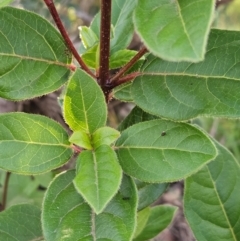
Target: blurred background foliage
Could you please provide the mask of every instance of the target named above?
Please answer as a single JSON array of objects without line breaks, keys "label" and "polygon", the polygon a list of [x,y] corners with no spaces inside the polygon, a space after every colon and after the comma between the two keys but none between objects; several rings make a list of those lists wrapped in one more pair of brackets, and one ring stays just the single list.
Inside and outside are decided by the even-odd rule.
[{"label": "blurred background foliage", "polygon": [[[7,201],[7,208],[18,203],[31,203],[40,207],[44,193],[49,183],[59,170],[52,172],[37,176],[23,176],[15,174],[10,174]],[[67,30],[76,47],[79,48],[80,42],[78,26],[89,25],[99,9],[100,4],[100,0],[55,0],[56,6]],[[204,117],[193,120],[193,123],[197,124],[204,128],[211,135],[230,150],[235,156],[238,161],[240,161],[240,120],[220,119],[214,119]],[[171,185],[167,192],[158,200],[157,204],[166,203],[178,206],[180,209],[179,214],[171,226],[156,238],[153,240],[176,241],[193,241],[194,239],[184,219],[182,209],[183,182]],[[233,30],[240,30],[240,0],[217,0],[216,5],[216,12],[213,24],[214,28]],[[53,23],[52,18],[49,13],[42,0],[0,0],[0,7],[4,4],[10,4],[15,7],[23,8],[39,14]],[[114,100],[109,104],[109,125],[116,128],[121,121],[130,111],[133,107],[133,104],[119,102]],[[0,203],[2,199],[4,186],[7,174],[0,169]],[[141,45],[139,39],[135,36],[130,47],[136,49]],[[28,103],[29,112],[38,113],[42,114],[42,111],[33,111],[32,107]],[[35,103],[34,108],[41,106]],[[43,104],[46,109],[47,104]],[[5,112],[0,109],[0,112]],[[50,113],[48,116],[52,117]]]}]

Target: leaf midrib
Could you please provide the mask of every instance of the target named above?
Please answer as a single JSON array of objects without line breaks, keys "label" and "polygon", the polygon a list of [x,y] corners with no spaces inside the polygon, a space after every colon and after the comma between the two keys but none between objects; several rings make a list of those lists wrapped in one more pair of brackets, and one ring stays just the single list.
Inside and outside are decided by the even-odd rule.
[{"label": "leaf midrib", "polygon": [[229,229],[231,233],[234,240],[235,241],[237,241],[237,239],[235,235],[234,230],[232,229],[230,221],[227,214],[224,206],[221,199],[218,194],[217,187],[216,189],[216,184],[213,178],[212,177],[211,173],[208,166],[206,166],[207,168],[207,170],[209,174],[210,179],[212,180],[213,188],[215,192],[216,196],[218,200],[223,213],[226,219],[227,223],[229,227]]},{"label": "leaf midrib", "polygon": [[44,59],[33,57],[26,56],[14,54],[8,54],[0,53],[0,56],[13,57],[14,57],[27,60],[42,62],[52,65],[56,65],[64,67],[68,69],[70,68],[70,64],[65,64],[61,62],[55,61]]},{"label": "leaf midrib", "polygon": [[187,150],[186,148],[186,150],[182,149],[178,149],[173,147],[174,148],[164,148],[150,147],[140,146],[142,147],[136,146],[119,146],[115,147],[115,150],[122,149],[146,149],[162,151],[167,150],[172,150],[176,151],[185,152],[197,153],[202,154],[209,155],[213,156],[214,155],[210,153],[206,153],[198,151]]},{"label": "leaf midrib", "polygon": [[92,152],[93,159],[94,171],[95,180],[96,192],[96,199],[98,207],[99,210],[100,199],[99,196],[99,178],[98,173],[99,169],[98,171],[98,166],[96,154],[95,152]]},{"label": "leaf midrib", "polygon": [[71,149],[71,146],[69,145],[59,144],[61,143],[57,144],[46,143],[38,142],[29,141],[15,140],[1,140],[0,143],[1,146],[1,143],[11,142],[22,143],[29,145],[30,143],[30,145],[34,145],[49,146],[60,146]]},{"label": "leaf midrib", "polygon": [[169,72],[167,73],[161,72],[163,73],[157,72],[142,72],[140,76],[139,74],[140,77],[145,76],[186,76],[198,78],[211,79],[211,78],[214,79],[224,79],[229,80],[240,81],[240,76],[239,79],[231,77],[222,76],[218,75],[220,76],[214,76],[198,74],[182,73],[173,73]]},{"label": "leaf midrib", "polygon": [[183,17],[181,13],[181,8],[178,2],[179,1],[175,1],[179,11],[178,11],[179,13],[179,17],[182,23],[183,28],[186,35],[188,39],[190,45],[195,55],[195,56],[199,58],[200,56],[199,57],[194,47],[191,39],[189,35],[188,34],[185,23]]}]

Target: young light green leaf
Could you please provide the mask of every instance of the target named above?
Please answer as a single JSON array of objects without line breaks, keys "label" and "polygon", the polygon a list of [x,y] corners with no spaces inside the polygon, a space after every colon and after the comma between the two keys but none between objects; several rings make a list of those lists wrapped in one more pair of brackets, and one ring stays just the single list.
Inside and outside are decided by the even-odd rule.
[{"label": "young light green leaf", "polygon": [[41,222],[40,215],[41,217],[41,210],[33,205],[27,204],[22,204],[13,206],[6,210],[0,213],[0,241],[26,241],[41,240],[42,235]]},{"label": "young light green leaf", "polygon": [[68,55],[68,50],[61,36],[53,26],[45,19],[31,12],[10,7],[0,8],[0,60],[1,64],[0,75],[0,97],[13,100],[21,100],[38,96],[54,91],[64,84],[68,79],[70,72],[70,65],[71,59]]},{"label": "young light green leaf", "polygon": [[240,240],[240,234],[239,230],[240,224],[240,207],[239,209],[240,197],[239,193],[240,187],[240,165],[239,163],[228,150],[215,141],[215,144],[218,150],[218,156],[212,162],[207,165],[197,173],[186,179],[185,186],[184,205],[185,215],[197,240],[204,240],[208,241],[217,240],[224,240],[233,241]]},{"label": "young light green leaf", "polygon": [[81,26],[80,28],[79,26],[80,36],[80,37],[85,48],[87,49],[92,47],[96,44],[95,43],[99,42],[99,38],[97,36],[93,31],[91,28],[85,26]]},{"label": "young light green leaf", "polygon": [[64,117],[66,121],[70,127],[73,131],[83,131],[87,133],[91,134],[99,128],[104,126],[106,122],[107,114],[107,110],[104,96],[102,91],[95,80],[90,76],[80,69],[79,68],[71,78],[69,82],[64,100]]},{"label": "young light green leaf", "polygon": [[120,50],[114,53],[110,56],[109,65],[110,65],[110,69],[116,69],[121,67],[130,61],[137,53],[137,51],[130,50],[126,49],[122,50]]},{"label": "young light green leaf", "polygon": [[154,237],[159,233],[165,229],[172,221],[176,213],[177,209],[177,207],[170,206],[164,205],[160,205],[162,206],[156,206],[152,208],[151,207],[150,215],[149,217],[146,225],[142,231],[138,236],[133,239],[135,241],[145,241],[150,239]]},{"label": "young light green leaf", "polygon": [[146,225],[150,215],[151,209],[152,208],[148,207],[144,209],[137,213],[137,227],[134,234],[134,238],[138,236],[143,230]]},{"label": "young light green leaf", "polygon": [[125,173],[142,181],[149,182],[168,182],[180,180],[192,174],[204,166],[216,156],[216,148],[212,142],[204,133],[192,126],[184,123],[179,123],[163,120],[153,120],[134,125],[122,132],[121,136],[116,143],[116,151],[121,165]]},{"label": "young light green leaf", "polygon": [[74,180],[74,184],[76,189],[84,198],[94,210],[95,213],[97,214],[101,213],[106,206],[113,197],[117,192],[119,188],[121,181],[122,175],[122,171],[117,159],[115,152],[107,145],[102,145],[93,151],[83,151],[79,157],[80,161],[78,169],[77,175]]},{"label": "young light green leaf", "polygon": [[78,146],[88,150],[92,150],[93,148],[91,144],[91,140],[89,134],[88,134],[83,131],[77,131],[72,134],[72,135],[69,139],[70,142],[75,144],[78,145]]},{"label": "young light green leaf", "polygon": [[[132,18],[134,8],[135,9],[137,2],[137,0],[120,0],[122,1],[117,0],[113,0],[112,3],[112,11],[111,20],[112,24],[114,27],[114,35],[112,39],[111,40],[111,55],[119,50],[127,48],[131,41],[133,36],[134,30]],[[100,32],[100,14],[98,14],[94,19],[91,25],[91,29],[94,31],[97,36],[99,36]]]},{"label": "young light green leaf", "polygon": [[117,140],[117,139],[120,135],[120,133],[116,130],[112,128],[108,127],[102,127],[95,131],[92,136],[92,141],[94,148],[96,148],[102,145],[111,145],[113,142]]},{"label": "young light green leaf", "polygon": [[237,53],[240,45],[240,33],[232,31],[212,30],[209,39],[208,49],[204,61],[197,64],[182,62],[175,63],[164,61],[151,55],[148,56],[146,61],[142,68],[144,75],[135,79],[131,91],[134,101],[139,107],[148,112],[166,118],[176,120],[186,120],[204,115],[207,116],[238,118],[240,115],[240,109],[238,108],[240,97],[240,77],[239,64],[240,58]]},{"label": "young light green leaf", "polygon": [[136,9],[134,13],[134,23],[137,31],[144,43],[151,52],[164,59],[172,61],[182,61],[184,60],[193,62],[197,62],[203,60],[207,41],[207,37],[210,30],[211,23],[214,15],[215,4],[215,0],[196,0],[192,1],[184,0],[174,1],[164,0],[160,1],[156,0],[150,1],[139,1]]},{"label": "young light green leaf", "polygon": [[47,117],[22,113],[11,113],[0,115],[0,167],[5,170],[21,174],[38,174],[46,172],[61,166],[69,160],[73,152],[70,145],[66,131],[57,123]]},{"label": "young light green leaf", "polygon": [[141,210],[147,207],[154,202],[161,196],[168,186],[168,183],[155,183],[153,184],[141,182],[139,180],[135,180],[136,186],[137,184],[138,194],[138,199],[139,197],[138,206],[138,210]]},{"label": "young light green leaf", "polygon": [[84,62],[86,63],[89,68],[94,69],[98,69],[99,67],[99,44],[97,44],[95,45],[84,52],[81,56]]},{"label": "young light green leaf", "polygon": [[160,117],[154,116],[148,113],[143,111],[143,110],[136,106],[137,107],[134,107],[130,113],[123,121],[119,126],[118,129],[120,131],[122,131],[126,129],[134,124],[135,124],[146,121],[157,119]]},{"label": "young light green leaf", "polygon": [[72,181],[75,176],[75,171],[69,171],[58,176],[57,176],[50,186],[45,196],[42,215],[43,231],[46,241],[59,241],[59,239],[63,239],[67,241],[80,240],[94,240],[99,241],[106,240],[123,241],[128,241],[132,240],[133,233],[135,228],[137,199],[136,188],[131,178],[124,176],[121,186],[118,192],[102,213],[98,215],[94,214],[88,205],[74,187]]}]

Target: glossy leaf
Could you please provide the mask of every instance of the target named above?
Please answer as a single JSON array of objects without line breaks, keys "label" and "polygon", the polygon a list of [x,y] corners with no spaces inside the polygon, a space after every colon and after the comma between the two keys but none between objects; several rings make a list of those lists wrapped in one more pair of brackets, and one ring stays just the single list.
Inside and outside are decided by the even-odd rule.
[{"label": "glossy leaf", "polygon": [[69,53],[62,38],[55,28],[45,19],[31,12],[10,7],[0,8],[0,60],[1,64],[0,75],[0,97],[13,100],[21,100],[38,96],[54,91],[64,84],[68,79],[70,72],[70,65],[71,59],[68,57]]},{"label": "glossy leaf", "polygon": [[174,61],[183,61],[183,60],[195,62],[203,60],[207,41],[207,37],[209,32],[214,13],[215,5],[215,0],[196,0],[192,1],[186,0],[171,1],[167,0],[157,1],[159,0],[153,0],[151,1],[139,1],[136,9],[134,13],[134,23],[137,31],[144,43],[151,52],[164,59]]},{"label": "glossy leaf", "polygon": [[41,221],[40,217],[41,215],[41,210],[33,205],[27,204],[23,204],[19,205],[13,206],[6,210],[0,213],[0,241],[25,241],[42,240],[42,236]]},{"label": "glossy leaf", "polygon": [[46,172],[61,166],[69,160],[73,152],[72,152],[66,131],[56,122],[46,117],[22,113],[12,113],[8,114],[4,114],[0,115],[0,167],[5,170],[22,174],[38,174]]},{"label": "glossy leaf", "polygon": [[[136,7],[137,1],[138,0],[120,0],[122,1],[117,0],[113,0],[112,3],[112,21],[111,21],[114,28],[114,36],[111,40],[111,55],[119,50],[127,48],[130,43],[132,39],[134,30],[132,18],[134,8]],[[100,32],[100,14],[98,14],[94,19],[91,25],[91,29],[99,36]]]},{"label": "glossy leaf", "polygon": [[135,224],[135,217],[137,201],[136,189],[132,180],[128,177],[124,176],[122,184],[117,194],[105,209],[103,213],[96,215],[92,212],[90,208],[81,196],[76,191],[72,182],[75,175],[75,171],[69,171],[58,176],[57,176],[50,186],[46,194],[43,206],[43,212],[42,216],[43,226],[43,231],[46,241],[57,241],[63,238],[67,241],[89,240],[103,241],[101,240],[130,241],[133,235]]},{"label": "glossy leaf", "polygon": [[123,121],[119,126],[118,129],[120,131],[122,131],[126,129],[134,124],[135,124],[146,121],[157,119],[160,117],[154,116],[148,113],[143,111],[143,110],[136,106],[137,107],[134,107],[130,113]]},{"label": "glossy leaf", "polygon": [[102,91],[95,80],[79,68],[71,78],[69,82],[64,100],[64,117],[67,123],[73,131],[83,131],[90,134],[99,128],[105,125],[107,116],[107,110],[105,102],[105,98]]},{"label": "glossy leaf", "polygon": [[146,183],[135,180],[136,186],[137,184],[138,194],[138,199],[139,197],[138,206],[138,210],[141,210],[147,207],[157,200],[164,192],[168,186],[168,184],[166,183]]},{"label": "glossy leaf", "polygon": [[212,30],[205,59],[203,62],[196,64],[183,62],[181,63],[176,63],[164,61],[149,54],[147,61],[142,68],[144,75],[135,79],[131,91],[135,103],[147,112],[170,119],[179,120],[185,120],[199,116],[228,117],[234,118],[240,116],[240,110],[238,106],[240,102],[240,86],[239,82],[240,78],[239,65],[240,58],[238,54],[240,38],[240,32],[217,30]]},{"label": "glossy leaf", "polygon": [[116,130],[112,128],[108,127],[102,127],[95,131],[92,136],[92,142],[94,147],[96,148],[102,145],[110,145],[117,140],[117,139],[120,135],[120,133]]},{"label": "glossy leaf", "polygon": [[74,185],[78,192],[82,195],[89,205],[93,208],[95,213],[97,214],[101,213],[106,206],[113,197],[116,194],[121,183],[122,171],[117,159],[115,152],[108,145],[102,145],[93,151],[84,151],[79,155],[80,163],[78,166],[78,170],[76,178],[74,180]]},{"label": "glossy leaf", "polygon": [[137,241],[145,241],[150,239],[154,237],[159,233],[165,229],[172,221],[174,217],[177,210],[177,207],[170,206],[164,205],[160,205],[162,206],[158,206],[151,208],[150,215],[149,217],[146,225],[142,231],[137,237],[132,240]]},{"label": "glossy leaf", "polygon": [[72,134],[72,135],[69,139],[70,142],[75,144],[85,149],[90,150],[93,148],[91,142],[91,140],[89,134],[88,134],[83,131],[77,131]]},{"label": "glossy leaf", "polygon": [[186,179],[185,186],[184,205],[185,215],[197,240],[204,240],[208,241],[217,240],[224,240],[233,241],[240,240],[240,205],[239,207],[240,199],[239,191],[240,187],[240,165],[239,163],[228,150],[215,141],[215,144],[218,150],[218,156],[210,163],[198,172],[190,177]]},{"label": "glossy leaf", "polygon": [[121,165],[125,173],[142,181],[149,182],[167,182],[180,180],[192,174],[201,168],[216,156],[216,150],[213,144],[205,134],[192,126],[184,123],[177,123],[164,120],[153,120],[134,125],[122,132],[121,136],[116,143],[116,151]]}]

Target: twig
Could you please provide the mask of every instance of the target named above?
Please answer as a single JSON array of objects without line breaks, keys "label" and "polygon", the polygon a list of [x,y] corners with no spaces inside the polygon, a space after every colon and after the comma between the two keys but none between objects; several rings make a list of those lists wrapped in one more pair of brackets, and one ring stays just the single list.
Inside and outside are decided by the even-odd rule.
[{"label": "twig", "polygon": [[119,80],[121,76],[129,70],[143,55],[149,51],[147,49],[144,45],[139,51],[126,65],[122,67],[118,73],[110,79],[111,84],[112,83]]},{"label": "twig", "polygon": [[6,207],[7,195],[9,180],[11,174],[12,173],[8,172],[6,174],[4,185],[3,192],[2,203],[0,207],[0,211],[6,210],[5,209]]},{"label": "twig", "polygon": [[100,58],[99,79],[99,83],[105,93],[105,89],[104,89],[106,85],[109,80],[109,63],[110,45],[110,41],[111,21],[111,0],[101,0],[101,17],[100,44]]},{"label": "twig", "polygon": [[54,4],[53,0],[44,0],[44,1],[50,12],[57,26],[69,49],[78,62],[82,69],[84,70],[90,75],[94,78],[95,78],[95,76],[92,72],[87,66],[82,59],[75,48],[66,31],[63,25],[58,13]]},{"label": "twig", "polygon": [[114,88],[120,85],[128,82],[133,80],[134,79],[138,76],[142,75],[142,73],[140,72],[133,72],[135,73],[131,73],[119,79],[113,83],[111,83],[111,87]]}]

